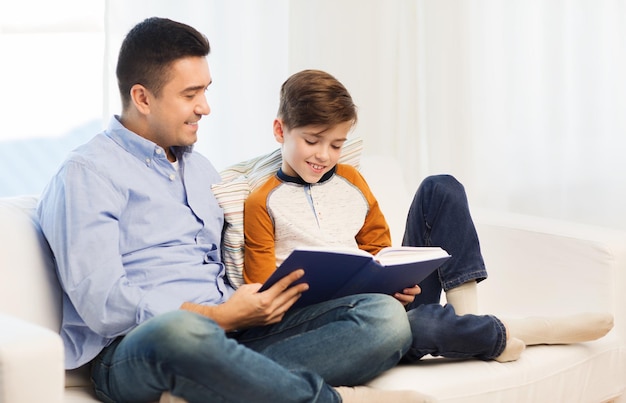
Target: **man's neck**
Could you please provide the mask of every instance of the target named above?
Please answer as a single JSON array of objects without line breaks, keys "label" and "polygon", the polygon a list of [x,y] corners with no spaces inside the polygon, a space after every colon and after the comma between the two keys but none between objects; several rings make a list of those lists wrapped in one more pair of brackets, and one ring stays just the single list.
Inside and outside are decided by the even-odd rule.
[{"label": "man's neck", "polygon": [[142,121],[140,116],[136,116],[132,111],[130,112],[124,111],[120,117],[120,122],[125,128],[142,137],[155,143],[163,148],[166,154],[167,159],[172,163],[177,161],[176,155],[172,152],[171,147],[164,146],[155,142],[148,134],[147,126]]}]

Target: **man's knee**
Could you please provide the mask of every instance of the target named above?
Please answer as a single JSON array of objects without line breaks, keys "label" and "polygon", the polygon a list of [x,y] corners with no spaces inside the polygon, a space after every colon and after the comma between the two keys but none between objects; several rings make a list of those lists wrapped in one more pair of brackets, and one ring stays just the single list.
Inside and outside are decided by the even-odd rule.
[{"label": "man's knee", "polygon": [[173,359],[177,356],[182,359],[187,359],[196,355],[201,351],[206,351],[212,349],[218,350],[222,348],[221,344],[226,337],[224,331],[212,320],[195,313],[179,310],[160,315],[151,319],[136,329],[136,333],[131,336],[138,339],[144,348],[152,348],[155,355],[160,356],[165,356],[169,359]]},{"label": "man's knee", "polygon": [[408,321],[405,309],[398,301],[389,296],[381,294],[366,294],[358,305],[360,317],[374,329],[380,333],[382,338],[386,338],[388,343],[397,343],[399,347],[408,346],[411,340],[411,330]]}]

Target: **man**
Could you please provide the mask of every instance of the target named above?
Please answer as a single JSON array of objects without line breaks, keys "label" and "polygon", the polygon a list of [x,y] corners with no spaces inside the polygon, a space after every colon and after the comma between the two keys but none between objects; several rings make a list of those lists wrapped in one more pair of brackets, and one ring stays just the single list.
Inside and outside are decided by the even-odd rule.
[{"label": "man", "polygon": [[155,401],[165,392],[192,402],[221,401],[289,402],[380,401],[418,401],[423,397],[413,392],[389,392],[341,386],[362,384],[397,363],[410,344],[410,329],[402,305],[385,295],[362,295],[331,301],[304,309],[288,311],[308,285],[289,286],[302,275],[302,270],[289,276],[265,292],[258,293],[259,284],[246,285],[234,291],[225,279],[219,251],[224,216],[209,188],[221,178],[208,160],[193,151],[200,119],[211,111],[204,95],[212,80],[206,57],[211,49],[205,37],[189,26],[161,18],[150,18],[136,25],[125,38],[118,59],[117,74],[123,109],[122,114],[111,119],[108,129],[71,153],[43,192],[38,210],[41,226],[56,258],[58,275],[64,291],[61,335],[66,349],[66,368],[71,369],[90,363],[97,396],[106,401]]}]

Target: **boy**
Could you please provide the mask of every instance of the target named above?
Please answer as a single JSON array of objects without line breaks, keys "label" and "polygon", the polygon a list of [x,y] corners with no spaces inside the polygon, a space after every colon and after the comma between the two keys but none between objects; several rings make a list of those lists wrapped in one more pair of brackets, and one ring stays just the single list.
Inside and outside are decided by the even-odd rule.
[{"label": "boy", "polygon": [[[376,200],[362,176],[353,167],[337,164],[343,144],[357,120],[356,108],[348,91],[332,76],[319,70],[305,70],[290,76],[281,88],[279,111],[273,125],[274,137],[282,146],[282,165],[276,175],[249,195],[245,203],[244,214],[245,247],[244,278],[247,282],[264,282],[296,246],[347,246],[358,247],[374,254],[383,247],[391,245],[389,229]],[[428,177],[417,192],[408,217],[404,243],[414,246],[438,245],[449,252],[453,257],[426,282],[429,288],[445,287],[449,304],[442,308],[438,299],[425,304],[415,298],[422,290],[417,286],[399,291],[394,296],[406,306],[413,333],[413,346],[405,358],[413,360],[428,354],[450,357],[470,357],[508,361],[518,358],[526,344],[562,343],[591,340],[604,335],[612,326],[612,318],[606,315],[587,315],[549,320],[533,318],[503,322],[491,315],[457,315],[458,311],[465,311],[475,298],[472,285],[487,277],[463,186],[450,175]],[[450,302],[450,289],[460,291],[456,303]]]}]

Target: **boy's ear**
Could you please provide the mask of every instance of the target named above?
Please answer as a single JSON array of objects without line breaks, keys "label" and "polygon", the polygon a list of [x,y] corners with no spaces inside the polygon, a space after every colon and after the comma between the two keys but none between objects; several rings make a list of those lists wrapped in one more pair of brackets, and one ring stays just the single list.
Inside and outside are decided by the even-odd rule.
[{"label": "boy's ear", "polygon": [[277,142],[282,144],[284,141],[284,127],[282,122],[280,119],[276,118],[273,123],[273,128],[274,136]]}]

